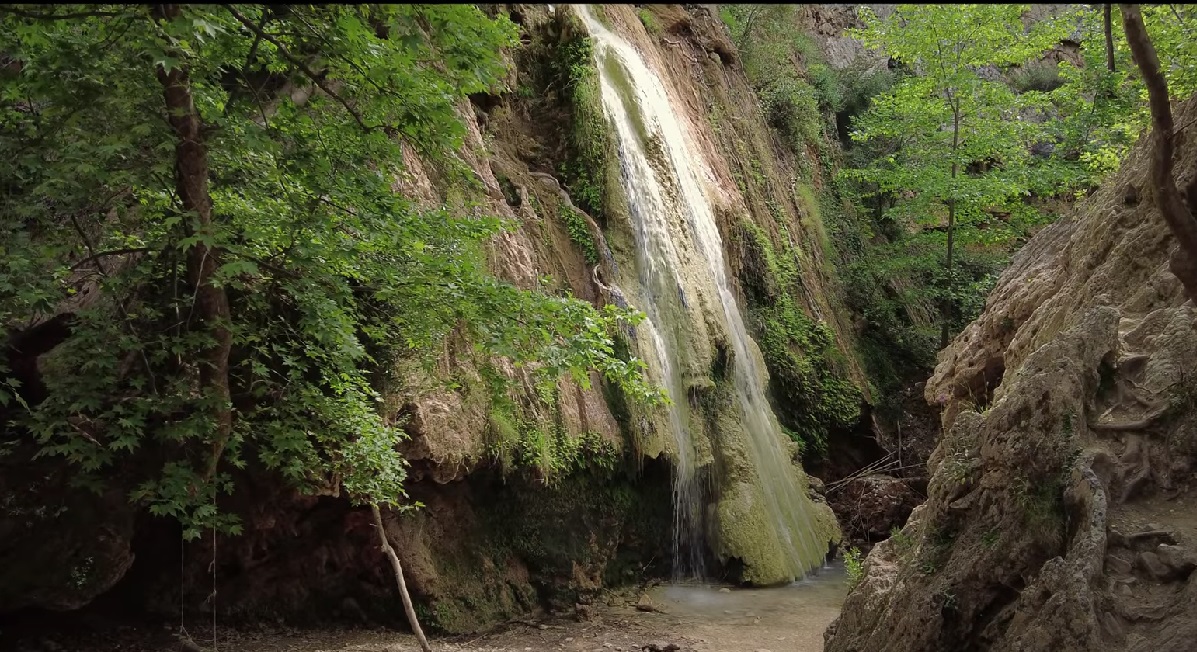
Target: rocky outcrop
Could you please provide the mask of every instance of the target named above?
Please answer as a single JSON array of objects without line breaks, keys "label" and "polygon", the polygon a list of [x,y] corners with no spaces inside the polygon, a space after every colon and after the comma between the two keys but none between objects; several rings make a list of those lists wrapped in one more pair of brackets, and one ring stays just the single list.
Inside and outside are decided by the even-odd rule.
[{"label": "rocky outcrop", "polygon": [[848,29],[864,26],[857,16],[860,8],[868,8],[881,18],[887,17],[893,12],[895,5],[882,4],[866,5],[834,4],[811,4],[801,6],[800,20],[806,31],[816,41],[831,67],[841,70],[855,64],[867,69],[883,66],[888,62],[888,57],[868,50],[857,40],[848,35]]},{"label": "rocky outcrop", "polygon": [[70,478],[45,459],[19,468],[4,468],[0,476],[0,588],[0,613],[27,607],[38,607],[58,611],[77,609],[111,588],[122,578],[134,561],[132,546],[134,511],[121,490],[110,490],[99,495],[70,488]]},{"label": "rocky outcrop", "polygon": [[[1148,149],[1142,142],[1125,161],[1121,170],[1067,217],[1034,237],[1000,279],[981,316],[944,351],[926,390],[926,399],[942,407],[946,433],[930,459],[928,498],[900,534],[877,546],[865,561],[863,580],[847,597],[842,615],[825,634],[828,652],[955,650],[1050,651],[1124,650],[1178,652],[1191,649],[1197,623],[1192,611],[1197,593],[1197,521],[1192,516],[1194,464],[1197,460],[1197,407],[1192,389],[1192,370],[1197,363],[1196,313],[1167,267],[1175,242],[1148,195]],[[1192,188],[1197,180],[1197,142],[1184,137],[1176,153],[1179,187]],[[1197,119],[1197,101],[1178,107],[1178,124]]]}]

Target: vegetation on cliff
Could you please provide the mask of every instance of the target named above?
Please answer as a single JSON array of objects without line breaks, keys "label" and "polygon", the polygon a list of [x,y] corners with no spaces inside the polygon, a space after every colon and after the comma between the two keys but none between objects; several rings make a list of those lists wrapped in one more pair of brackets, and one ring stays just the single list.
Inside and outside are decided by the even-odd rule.
[{"label": "vegetation on cliff", "polygon": [[[722,6],[721,13],[742,53],[745,69],[760,95],[762,108],[784,143],[806,155],[805,171],[825,174],[818,201],[831,236],[846,309],[860,319],[857,346],[881,404],[930,371],[936,349],[978,314],[990,288],[1012,254],[1038,229],[1057,218],[1073,198],[1091,191],[1125,154],[1147,124],[1146,94],[1120,29],[1111,39],[1111,56],[1107,58],[1101,8],[1067,7],[1032,17],[1027,5],[898,6],[882,18],[862,9],[853,36],[881,59],[860,56],[834,70],[828,67],[792,7],[761,5]],[[1186,7],[1144,7],[1145,22],[1160,46],[1173,98],[1184,97],[1192,84],[1192,56],[1181,36],[1193,13]]]},{"label": "vegetation on cliff", "polygon": [[636,397],[652,401],[658,394],[642,382],[637,361],[614,356],[612,332],[637,317],[632,311],[516,289],[488,275],[480,244],[505,226],[462,200],[426,211],[392,190],[408,147],[464,188],[474,182],[454,152],[464,136],[457,105],[468,95],[493,89],[504,72],[501,49],[515,44],[515,29],[505,17],[490,19],[471,6],[90,6],[1,9],[0,50],[7,54],[0,135],[4,256],[0,280],[0,314],[10,340],[38,341],[37,347],[11,347],[3,368],[6,444],[33,437],[41,455],[59,456],[78,470],[77,482],[100,487],[118,470],[132,500],[184,522],[189,537],[210,526],[237,532],[235,518],[216,509],[216,497],[231,490],[235,468],[265,467],[307,491],[343,490],[365,501],[401,506],[405,463],[394,450],[403,424],[379,410],[378,396],[398,381],[389,374],[396,359],[435,355],[445,335],[460,328],[487,353],[531,365],[547,380],[565,373],[587,386],[589,369]]}]

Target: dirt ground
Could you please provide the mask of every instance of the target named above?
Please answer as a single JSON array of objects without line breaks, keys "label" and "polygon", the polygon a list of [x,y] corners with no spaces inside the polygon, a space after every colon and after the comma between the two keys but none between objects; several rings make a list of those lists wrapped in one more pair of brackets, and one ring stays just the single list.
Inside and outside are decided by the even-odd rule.
[{"label": "dirt ground", "polygon": [[[787,587],[770,589],[740,589],[727,587],[676,585],[657,586],[642,594],[611,595],[607,604],[595,606],[592,619],[582,622],[567,617],[517,622],[483,636],[432,639],[433,649],[439,652],[667,652],[822,652],[824,630],[838,613],[847,590],[842,565],[822,569],[816,576]],[[419,652],[413,636],[386,630],[273,630],[258,632],[218,630],[215,650],[245,652]],[[181,646],[168,631],[150,632],[130,629],[108,635],[103,640],[46,636],[22,643],[15,649],[21,652],[153,652],[196,649]],[[188,629],[202,650],[211,650],[211,629],[198,622]]]}]

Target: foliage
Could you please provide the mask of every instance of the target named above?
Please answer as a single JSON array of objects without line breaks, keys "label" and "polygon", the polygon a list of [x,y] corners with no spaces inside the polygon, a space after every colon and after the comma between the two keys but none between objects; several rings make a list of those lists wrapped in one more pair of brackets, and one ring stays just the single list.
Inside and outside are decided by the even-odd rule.
[{"label": "foliage", "polygon": [[[1052,92],[1052,101],[1058,108],[1059,119],[1053,122],[1052,138],[1060,159],[1078,161],[1083,167],[1088,185],[1094,186],[1117,167],[1150,122],[1146,91],[1130,53],[1123,31],[1118,24],[1118,11],[1114,12],[1114,28],[1115,72],[1107,71],[1101,11],[1095,8],[1079,14],[1083,66],[1063,62],[1059,63],[1059,76],[1065,83]],[[1146,26],[1159,55],[1170,93],[1174,100],[1182,100],[1197,92],[1197,44],[1190,36],[1197,23],[1197,11],[1191,5],[1143,5],[1142,12]]]},{"label": "foliage", "polygon": [[[1025,30],[1020,19],[1025,7],[1014,5],[902,5],[884,21],[865,9],[860,12],[866,28],[854,32],[868,47],[880,49],[915,72],[872,100],[869,110],[853,123],[852,141],[874,145],[877,157],[845,172],[845,177],[858,183],[863,195],[883,206],[882,219],[893,222],[900,237],[886,264],[927,279],[925,300],[942,307],[944,335],[959,328],[961,314],[977,307],[976,293],[985,275],[962,278],[952,262],[957,249],[981,254],[1008,253],[1034,228],[1048,219],[1025,200],[1032,195],[1051,196],[1077,180],[1065,167],[1031,157],[1031,146],[1044,136],[1042,121],[1034,118],[1047,109],[1049,96],[1040,92],[1015,93],[1010,87],[981,75],[981,67],[1019,65],[1039,55],[1068,32],[1063,20],[1044,20]],[[934,253],[946,250],[946,264]]]},{"label": "foliage", "polygon": [[[1141,9],[1148,32],[1160,58],[1161,68],[1165,75],[1172,100],[1183,100],[1197,93],[1197,43],[1193,38],[1193,31],[1197,26],[1197,8],[1189,4],[1168,4],[1164,5],[1144,5]],[[1118,44],[1125,48],[1125,35],[1119,34]],[[1145,99],[1147,92],[1143,89],[1139,98]],[[1130,69],[1129,65],[1122,70]]]},{"label": "foliage", "polygon": [[995,529],[992,529],[985,532],[982,536],[981,540],[982,544],[988,548],[994,548],[1000,540],[1001,532]]},{"label": "foliage", "polygon": [[833,105],[834,110],[840,115],[841,128],[846,129],[850,124],[850,119],[866,110],[873,97],[890,90],[899,78],[899,74],[886,66],[875,68],[870,67],[866,59],[860,58],[837,72],[837,81],[839,102]]},{"label": "foliage", "polygon": [[[516,28],[504,18],[491,20],[469,5],[183,6],[174,20],[154,19],[149,6],[101,6],[63,12],[47,6],[0,10],[0,47],[13,61],[0,80],[0,178],[4,179],[0,203],[0,318],[9,333],[65,308],[73,314],[70,331],[42,363],[44,396],[3,416],[77,471],[78,482],[96,488],[119,472],[134,501],[184,522],[188,537],[209,526],[237,530],[235,519],[216,510],[216,497],[233,489],[231,469],[264,466],[305,491],[339,484],[357,501],[401,505],[405,465],[394,449],[402,424],[379,412],[379,396],[399,381],[389,373],[398,358],[432,358],[449,332],[462,331],[488,355],[504,356],[550,380],[565,372],[586,386],[590,368],[637,399],[653,401],[660,393],[643,383],[640,362],[615,358],[611,333],[637,314],[517,289],[488,275],[481,244],[504,226],[461,199],[427,211],[391,189],[404,164],[401,143],[409,144],[458,188],[471,189],[455,152],[465,134],[455,108],[469,94],[493,89],[504,71],[499,49],[515,44]],[[202,381],[202,353],[213,346],[212,327],[193,318],[197,288],[188,285],[187,253],[202,243],[220,263],[206,285],[227,294],[232,342],[228,376],[234,419],[228,443],[218,441],[212,418],[219,400]],[[202,126],[213,219],[202,231],[182,206],[175,184],[177,137],[167,125],[161,76],[181,69]]]},{"label": "foliage", "polygon": [[1030,91],[1045,92],[1051,92],[1065,83],[1056,64],[1049,61],[1042,61],[1034,60],[1014,69],[1010,74],[1010,83],[1016,93],[1024,93]]},{"label": "foliage", "polygon": [[844,552],[844,560],[848,581],[848,589],[851,590],[857,586],[864,575],[862,555],[860,549],[853,547]]},{"label": "foliage", "polygon": [[788,146],[796,148],[804,143],[816,143],[821,133],[819,123],[815,118],[818,114],[818,104],[814,88],[800,77],[788,75],[774,77],[768,82],[763,84],[757,89],[759,100],[767,118],[768,124],[782,134]]},{"label": "foliage", "polygon": [[587,263],[594,264],[599,263],[599,252],[594,236],[587,223],[585,217],[568,205],[561,205],[560,214],[572,241],[579,246]]},{"label": "foliage", "polygon": [[794,19],[795,5],[744,4],[740,5],[720,5],[720,16],[727,25],[740,52],[745,72],[756,92],[768,124],[778,132],[786,146],[796,152],[802,152],[807,145],[818,146],[822,135],[821,109],[832,109],[841,102],[840,89],[833,72],[820,58],[817,48],[810,39],[799,31]]},{"label": "foliage", "polygon": [[860,417],[861,394],[859,388],[838,373],[837,362],[843,356],[835,347],[833,333],[825,323],[813,321],[799,305],[792,290],[800,285],[796,253],[789,245],[778,255],[765,231],[752,222],[743,221],[740,228],[746,249],[746,286],[750,320],[757,334],[757,341],[770,374],[770,388],[776,413],[786,433],[801,445],[803,454],[809,459],[825,457],[829,433],[835,430],[851,427]]},{"label": "foliage", "polygon": [[573,123],[567,137],[568,156],[561,166],[561,172],[571,196],[583,210],[601,220],[604,215],[604,202],[605,173],[610,154],[607,121],[602,108],[597,69],[594,59],[593,44],[575,17],[571,15],[568,29],[558,45],[558,57],[555,63],[555,77],[570,107]]},{"label": "foliage", "polygon": [[913,537],[900,528],[895,526],[891,529],[889,538],[893,546],[895,551],[899,556],[903,556],[915,548],[915,542]]}]

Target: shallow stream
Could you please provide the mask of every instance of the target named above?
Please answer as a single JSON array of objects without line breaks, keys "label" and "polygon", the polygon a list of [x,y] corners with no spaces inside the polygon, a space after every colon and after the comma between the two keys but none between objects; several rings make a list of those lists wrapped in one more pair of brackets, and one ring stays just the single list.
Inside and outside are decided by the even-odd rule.
[{"label": "shallow stream", "polygon": [[[589,619],[580,621],[570,616],[515,623],[496,632],[476,637],[432,638],[433,649],[439,652],[642,652],[646,650],[676,650],[680,652],[822,652],[824,631],[838,614],[847,592],[847,578],[841,562],[820,568],[814,575],[785,587],[762,589],[744,589],[716,585],[672,584],[656,586],[645,594],[655,611],[638,610],[636,593],[610,597],[607,604],[595,605]],[[248,652],[419,652],[412,636],[384,629],[322,630],[265,629],[254,632],[217,629],[217,650]],[[22,649],[32,652],[53,649],[86,652],[156,652],[178,649],[164,628],[127,628],[96,635],[61,635],[29,640]],[[202,647],[211,645],[211,630],[195,622],[189,632]]]}]

